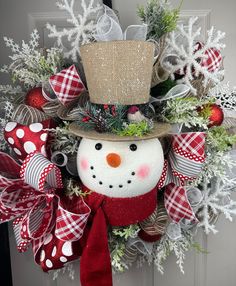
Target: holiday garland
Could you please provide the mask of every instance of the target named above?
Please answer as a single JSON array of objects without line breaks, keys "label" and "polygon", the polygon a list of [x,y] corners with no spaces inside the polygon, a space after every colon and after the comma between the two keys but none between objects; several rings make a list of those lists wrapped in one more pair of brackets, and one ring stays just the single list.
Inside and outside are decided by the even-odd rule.
[{"label": "holiday garland", "polygon": [[[49,164],[49,169],[55,170],[56,178],[51,187],[55,189],[60,188],[59,181],[63,181],[63,191],[72,206],[79,199],[85,199],[92,194],[81,186],[75,159],[80,142],[76,136],[72,134],[69,128],[71,119],[83,130],[94,130],[99,133],[109,132],[122,137],[128,136],[139,137],[152,134],[154,121],[158,120],[172,125],[173,132],[178,130],[177,137],[192,132],[204,134],[205,146],[199,173],[185,183],[185,198],[192,213],[190,217],[176,221],[168,212],[165,197],[169,191],[159,183],[158,198],[158,206],[153,214],[141,222],[123,227],[109,227],[108,240],[112,267],[115,272],[123,272],[136,262],[140,265],[146,262],[156,264],[158,270],[163,273],[163,263],[172,252],[176,255],[179,268],[184,273],[183,263],[186,251],[192,248],[203,251],[194,240],[196,229],[203,228],[206,233],[217,232],[215,224],[219,215],[223,214],[229,221],[236,212],[236,203],[229,197],[236,186],[235,177],[229,177],[229,170],[236,165],[230,155],[236,140],[236,136],[233,131],[235,120],[235,93],[222,83],[223,71],[222,49],[225,45],[221,43],[224,33],[214,32],[213,28],[209,31],[206,43],[197,41],[201,28],[195,28],[196,18],[191,18],[187,26],[177,25],[180,9],[173,9],[164,1],[150,0],[145,8],[140,6],[138,13],[141,19],[147,26],[146,40],[155,40],[157,44],[164,40],[165,47],[156,58],[155,69],[158,62],[158,69],[164,69],[169,78],[150,89],[150,102],[129,107],[117,104],[105,105],[91,103],[87,97],[82,98],[81,94],[87,89],[80,59],[80,45],[96,41],[97,15],[108,8],[94,5],[94,0],[87,3],[82,0],[82,15],[74,15],[74,1],[63,0],[57,4],[60,9],[68,12],[71,17],[68,21],[75,27],[58,31],[56,26],[48,25],[51,37],[56,38],[59,48],[44,49],[39,47],[39,36],[37,30],[33,31],[29,43],[22,42],[22,47],[9,38],[4,38],[6,45],[12,52],[10,64],[2,67],[1,71],[10,75],[13,85],[0,85],[1,99],[0,103],[1,117],[0,123],[1,127],[0,141],[1,151],[14,157],[15,163],[7,155],[3,158],[11,163],[12,169],[9,177],[5,178],[6,170],[2,169],[0,181],[2,194],[10,184],[11,176],[18,172],[23,159],[23,153],[20,148],[22,135],[27,133],[29,137],[25,150],[29,155],[28,162],[32,159],[32,152],[39,151],[50,159],[54,166]],[[68,97],[57,92],[59,79],[68,73],[76,78],[75,83],[68,84]],[[0,217],[3,222],[9,220],[7,207],[1,196]],[[65,118],[61,115],[70,96],[73,103],[72,108],[68,109]],[[73,277],[73,266],[65,259],[60,267],[67,267],[71,277]],[[167,157],[172,143],[168,138],[162,142]],[[63,52],[63,37],[69,40],[71,51]],[[15,218],[15,226],[20,223],[23,213],[20,213],[19,218]],[[33,139],[34,132],[40,132],[41,139]],[[55,205],[57,200],[57,192],[50,190],[53,194]],[[185,41],[181,44],[177,43],[178,36]],[[17,136],[13,138],[12,130],[16,131]],[[26,248],[23,241],[19,247]],[[35,248],[35,241],[29,240]],[[76,254],[70,261],[77,259]],[[31,178],[27,178],[27,183],[31,182]],[[56,270],[55,277],[60,273]],[[59,180],[59,170],[62,175]],[[55,225],[48,227],[54,229]],[[85,212],[85,217],[89,214]]]}]

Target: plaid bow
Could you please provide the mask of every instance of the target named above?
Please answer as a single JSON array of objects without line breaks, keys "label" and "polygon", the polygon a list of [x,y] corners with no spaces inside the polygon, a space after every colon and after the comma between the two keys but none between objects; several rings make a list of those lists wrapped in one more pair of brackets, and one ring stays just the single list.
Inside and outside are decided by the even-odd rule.
[{"label": "plaid bow", "polygon": [[187,197],[185,186],[186,182],[196,179],[201,171],[202,166],[205,161],[205,154],[204,150],[205,142],[205,133],[201,132],[192,132],[190,133],[186,133],[174,135],[172,141],[172,147],[164,164],[163,172],[158,184],[158,189],[165,187],[165,194],[164,199],[165,207],[170,218],[177,223],[184,218],[196,221],[196,218]]},{"label": "plaid bow", "polygon": [[65,69],[55,75],[54,75],[49,78],[49,82],[53,90],[60,102],[64,105],[65,105],[72,101],[82,93],[85,89],[85,87],[74,65],[73,65],[66,69]]},{"label": "plaid bow", "polygon": [[[76,208],[71,209],[66,207],[57,193],[57,189],[62,188],[61,174],[59,169],[49,161],[41,153],[32,153],[27,156],[22,166],[18,164],[7,154],[0,152],[0,172],[9,177],[0,176],[0,188],[2,191],[0,195],[0,223],[14,220],[13,224],[17,242],[18,251],[26,251],[31,242],[33,243],[37,241],[37,248],[39,248],[44,241],[47,235],[55,228],[55,234],[58,239],[74,241],[80,239],[90,213],[90,208],[86,205],[82,199],[79,203]],[[12,179],[16,174],[20,174],[16,178]]]}]

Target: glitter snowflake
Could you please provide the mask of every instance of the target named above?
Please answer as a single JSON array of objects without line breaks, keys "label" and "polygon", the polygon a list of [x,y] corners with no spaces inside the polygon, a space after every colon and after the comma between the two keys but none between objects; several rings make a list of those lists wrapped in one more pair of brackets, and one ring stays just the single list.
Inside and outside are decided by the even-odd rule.
[{"label": "glitter snowflake", "polygon": [[[220,42],[224,37],[225,33],[218,31],[216,32],[213,27],[207,32],[208,36],[206,42],[200,48],[196,48],[197,39],[201,32],[201,27],[195,29],[195,26],[198,19],[197,17],[190,18],[187,26],[180,24],[177,28],[177,30],[172,32],[167,40],[167,44],[169,45],[169,53],[176,55],[176,62],[174,63],[167,62],[166,65],[169,70],[173,73],[177,72],[183,76],[179,81],[179,83],[184,83],[190,86],[192,93],[196,95],[197,91],[193,84],[192,80],[202,77],[202,83],[205,88],[209,83],[218,84],[222,80],[224,73],[224,69],[217,69],[214,71],[209,71],[207,67],[202,65],[201,61],[207,58],[206,53],[210,49],[214,49],[221,50],[226,46]],[[180,41],[180,37],[181,39],[181,44]]]},{"label": "glitter snowflake", "polygon": [[221,106],[224,111],[224,117],[223,126],[224,126],[229,129],[230,128],[235,128],[236,124],[236,87],[232,88],[229,83],[223,83],[219,84],[210,90],[208,96],[210,98],[215,98],[217,99],[216,103],[220,106]]},{"label": "glitter snowflake", "polygon": [[95,0],[90,0],[89,3],[86,3],[86,0],[82,0],[81,3],[82,13],[80,12],[76,17],[74,9],[75,0],[60,0],[63,2],[57,2],[58,8],[67,12],[71,16],[66,21],[74,27],[70,28],[65,28],[59,31],[55,25],[47,24],[47,28],[48,28],[50,32],[49,37],[57,39],[57,43],[59,47],[64,47],[63,43],[63,39],[67,39],[70,45],[70,50],[67,52],[65,52],[65,56],[69,58],[70,57],[73,61],[77,61],[77,58],[80,53],[79,49],[81,45],[88,43],[92,40],[92,36],[95,32],[96,24],[92,18],[96,18],[96,15],[102,7],[99,3],[95,5]]},{"label": "glitter snowflake", "polygon": [[206,234],[213,232],[214,234],[218,232],[214,225],[214,219],[212,223],[212,215],[218,216],[221,213],[225,215],[226,219],[232,222],[232,215],[236,215],[236,202],[231,199],[230,195],[232,191],[236,187],[235,182],[231,181],[226,184],[222,182],[221,178],[216,178],[210,182],[211,184],[204,182],[202,184],[202,188],[203,188],[202,192],[204,197],[202,202],[199,207],[200,211],[198,216],[202,217],[201,221],[198,225],[199,227],[203,227]]},{"label": "glitter snowflake", "polygon": [[217,104],[221,106],[223,108],[227,110],[232,110],[236,111],[236,87],[232,88],[231,88],[229,83],[223,83],[216,86],[209,91],[209,97],[216,98],[217,100]]}]

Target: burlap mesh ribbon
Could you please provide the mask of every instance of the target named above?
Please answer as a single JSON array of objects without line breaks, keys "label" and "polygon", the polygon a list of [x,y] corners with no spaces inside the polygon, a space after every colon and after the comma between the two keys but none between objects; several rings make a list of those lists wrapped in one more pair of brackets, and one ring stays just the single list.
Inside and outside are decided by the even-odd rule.
[{"label": "burlap mesh ribbon", "polygon": [[89,100],[89,96],[88,91],[83,91],[79,97],[78,97],[73,101],[65,106],[61,105],[59,109],[57,110],[57,114],[61,119],[66,120],[72,121],[77,119],[78,117],[78,111],[81,107],[85,107]]},{"label": "burlap mesh ribbon", "polygon": [[21,104],[17,106],[14,112],[12,117],[12,121],[14,121],[20,124],[27,125],[29,125],[33,123],[41,122],[45,120],[49,119],[49,116],[43,112],[42,112],[39,110],[30,106],[23,104]]},{"label": "burlap mesh ribbon", "polygon": [[162,235],[165,233],[165,229],[168,222],[168,215],[166,211],[165,207],[163,203],[159,203],[155,211],[146,219],[140,223],[139,224],[142,229],[148,234],[152,236],[157,235]]}]

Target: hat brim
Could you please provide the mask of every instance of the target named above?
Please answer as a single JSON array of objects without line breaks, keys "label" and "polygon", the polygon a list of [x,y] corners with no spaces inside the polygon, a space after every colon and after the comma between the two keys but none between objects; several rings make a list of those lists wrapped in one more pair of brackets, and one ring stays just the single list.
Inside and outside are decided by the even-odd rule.
[{"label": "hat brim", "polygon": [[97,132],[94,130],[85,130],[80,127],[76,122],[73,122],[69,127],[70,132],[80,137],[97,140],[98,139],[106,141],[112,141],[116,142],[127,141],[138,141],[151,139],[155,138],[159,138],[167,135],[171,129],[171,128],[170,124],[164,123],[155,122],[154,125],[153,129],[148,134],[141,136],[143,137],[137,136],[120,136],[113,133],[101,133]]}]

